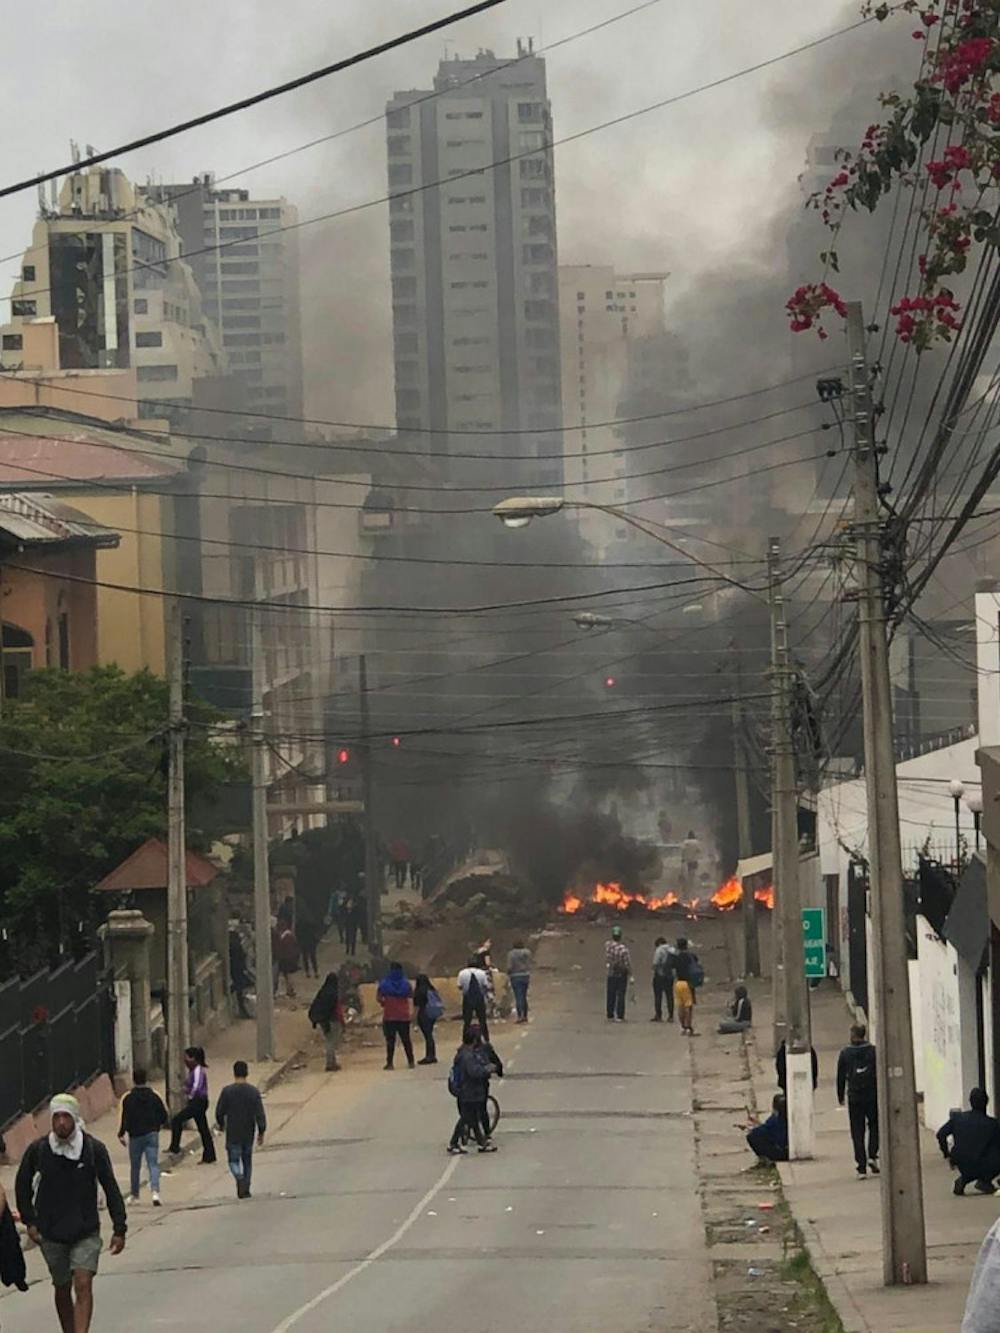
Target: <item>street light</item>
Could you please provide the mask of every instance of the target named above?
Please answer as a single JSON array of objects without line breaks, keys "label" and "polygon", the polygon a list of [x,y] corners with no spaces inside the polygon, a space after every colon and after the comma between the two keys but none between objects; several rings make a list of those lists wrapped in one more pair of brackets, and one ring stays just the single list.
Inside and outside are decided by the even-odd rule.
[{"label": "street light", "polygon": [[960,815],[961,801],[965,791],[964,783],[956,778],[949,783],[949,791],[953,800],[955,817],[956,855],[955,863],[957,871],[961,869],[961,819]]},{"label": "street light", "polygon": [[494,506],[492,513],[509,529],[521,529],[527,527],[534,518],[558,513],[567,508],[593,510],[607,514],[647,535],[720,580],[763,601],[768,600],[760,591],[727,575],[717,568],[695,556],[682,545],[650,527],[651,520],[644,521],[615,506],[584,500],[570,500],[563,496],[514,496],[501,501]]},{"label": "street light", "polygon": [[981,791],[972,791],[965,796],[965,803],[973,817],[974,824],[975,850],[980,851],[981,826],[983,807],[983,800]]},{"label": "street light", "polygon": [[505,527],[514,530],[523,528],[529,525],[533,518],[547,516],[561,511],[567,503],[563,497],[535,497],[527,496],[510,498],[500,502],[494,507],[493,512]]}]

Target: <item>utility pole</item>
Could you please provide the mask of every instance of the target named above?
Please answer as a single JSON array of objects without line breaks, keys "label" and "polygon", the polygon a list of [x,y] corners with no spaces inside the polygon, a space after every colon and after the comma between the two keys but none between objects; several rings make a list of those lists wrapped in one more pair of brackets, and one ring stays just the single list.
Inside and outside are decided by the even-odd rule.
[{"label": "utility pole", "polygon": [[858,602],[863,703],[865,772],[868,810],[870,887],[879,1114],[881,1136],[881,1186],[884,1283],[890,1285],[927,1282],[927,1264],[905,925],[885,596],[883,587],[877,452],[861,302],[850,302],[846,311],[855,475],[855,533],[857,540]]},{"label": "utility pole", "polygon": [[360,709],[361,715],[361,737],[360,754],[362,773],[364,816],[365,867],[368,944],[372,958],[380,958],[383,952],[381,922],[382,863],[378,848],[373,796],[372,747],[366,656],[361,653],[359,666]]},{"label": "utility pole", "polygon": [[[742,673],[737,667],[735,696],[732,703],[732,718],[734,753],[734,772],[739,860],[744,861],[752,855],[752,839],[750,818],[749,777],[746,747],[742,731],[743,717],[739,697],[742,693]],[[744,887],[742,906],[744,945],[744,976],[760,977],[760,963],[758,925],[754,895]]]},{"label": "utility pole", "polygon": [[183,625],[180,600],[173,598],[168,609],[167,642],[168,664],[168,875],[167,898],[167,1090],[170,1107],[176,1113],[184,1103],[183,1086],[186,1071],[183,1062],[183,1053],[190,1043],[188,930],[187,908],[185,807],[185,747]]},{"label": "utility pole", "polygon": [[259,600],[252,610],[251,644],[252,690],[251,719],[252,743],[252,808],[254,877],[257,1061],[274,1059],[274,995],[272,961],[270,884],[268,854],[267,771],[264,717],[264,660],[262,616]]},{"label": "utility pole", "polygon": [[789,664],[786,615],[781,578],[781,547],[779,538],[769,539],[768,560],[772,633],[773,844],[776,924],[780,937],[780,954],[773,972],[781,993],[785,1032],[775,1037],[786,1041],[786,1093],[789,1128],[789,1156],[793,1161],[814,1156],[813,1096],[809,1005],[805,968],[800,886],[796,772],[790,700],[793,674]]}]

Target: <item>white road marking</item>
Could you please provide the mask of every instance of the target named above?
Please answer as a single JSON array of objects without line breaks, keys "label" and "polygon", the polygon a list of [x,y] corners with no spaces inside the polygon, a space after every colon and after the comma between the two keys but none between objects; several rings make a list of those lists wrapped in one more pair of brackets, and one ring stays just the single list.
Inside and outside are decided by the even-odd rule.
[{"label": "white road marking", "polygon": [[459,1164],[457,1155],[450,1160],[438,1180],[426,1193],[392,1235],[337,1281],[326,1288],[290,1315],[273,1329],[271,1333],[286,1333],[302,1319],[343,1288],[356,1277],[365,1271],[398,1243],[421,1216],[424,1211],[450,1179]]}]

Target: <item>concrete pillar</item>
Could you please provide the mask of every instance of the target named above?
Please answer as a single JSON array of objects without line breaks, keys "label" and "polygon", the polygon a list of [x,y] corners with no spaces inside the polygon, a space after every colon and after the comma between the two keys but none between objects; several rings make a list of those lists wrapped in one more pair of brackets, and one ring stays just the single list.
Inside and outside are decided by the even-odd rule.
[{"label": "concrete pillar", "polygon": [[150,1034],[150,945],[155,927],[137,910],[117,910],[110,912],[102,933],[110,965],[115,973],[123,972],[130,982],[132,1046],[134,1066],[149,1069],[152,1063],[152,1054]]}]

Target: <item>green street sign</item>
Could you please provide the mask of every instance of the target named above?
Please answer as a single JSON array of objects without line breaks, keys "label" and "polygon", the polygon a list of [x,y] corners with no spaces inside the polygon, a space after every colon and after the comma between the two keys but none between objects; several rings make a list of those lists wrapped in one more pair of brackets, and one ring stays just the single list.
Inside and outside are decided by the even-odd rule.
[{"label": "green street sign", "polygon": [[802,921],[804,948],[805,974],[806,978],[823,978],[826,974],[826,947],[825,912],[823,908],[803,908],[802,913]]}]

